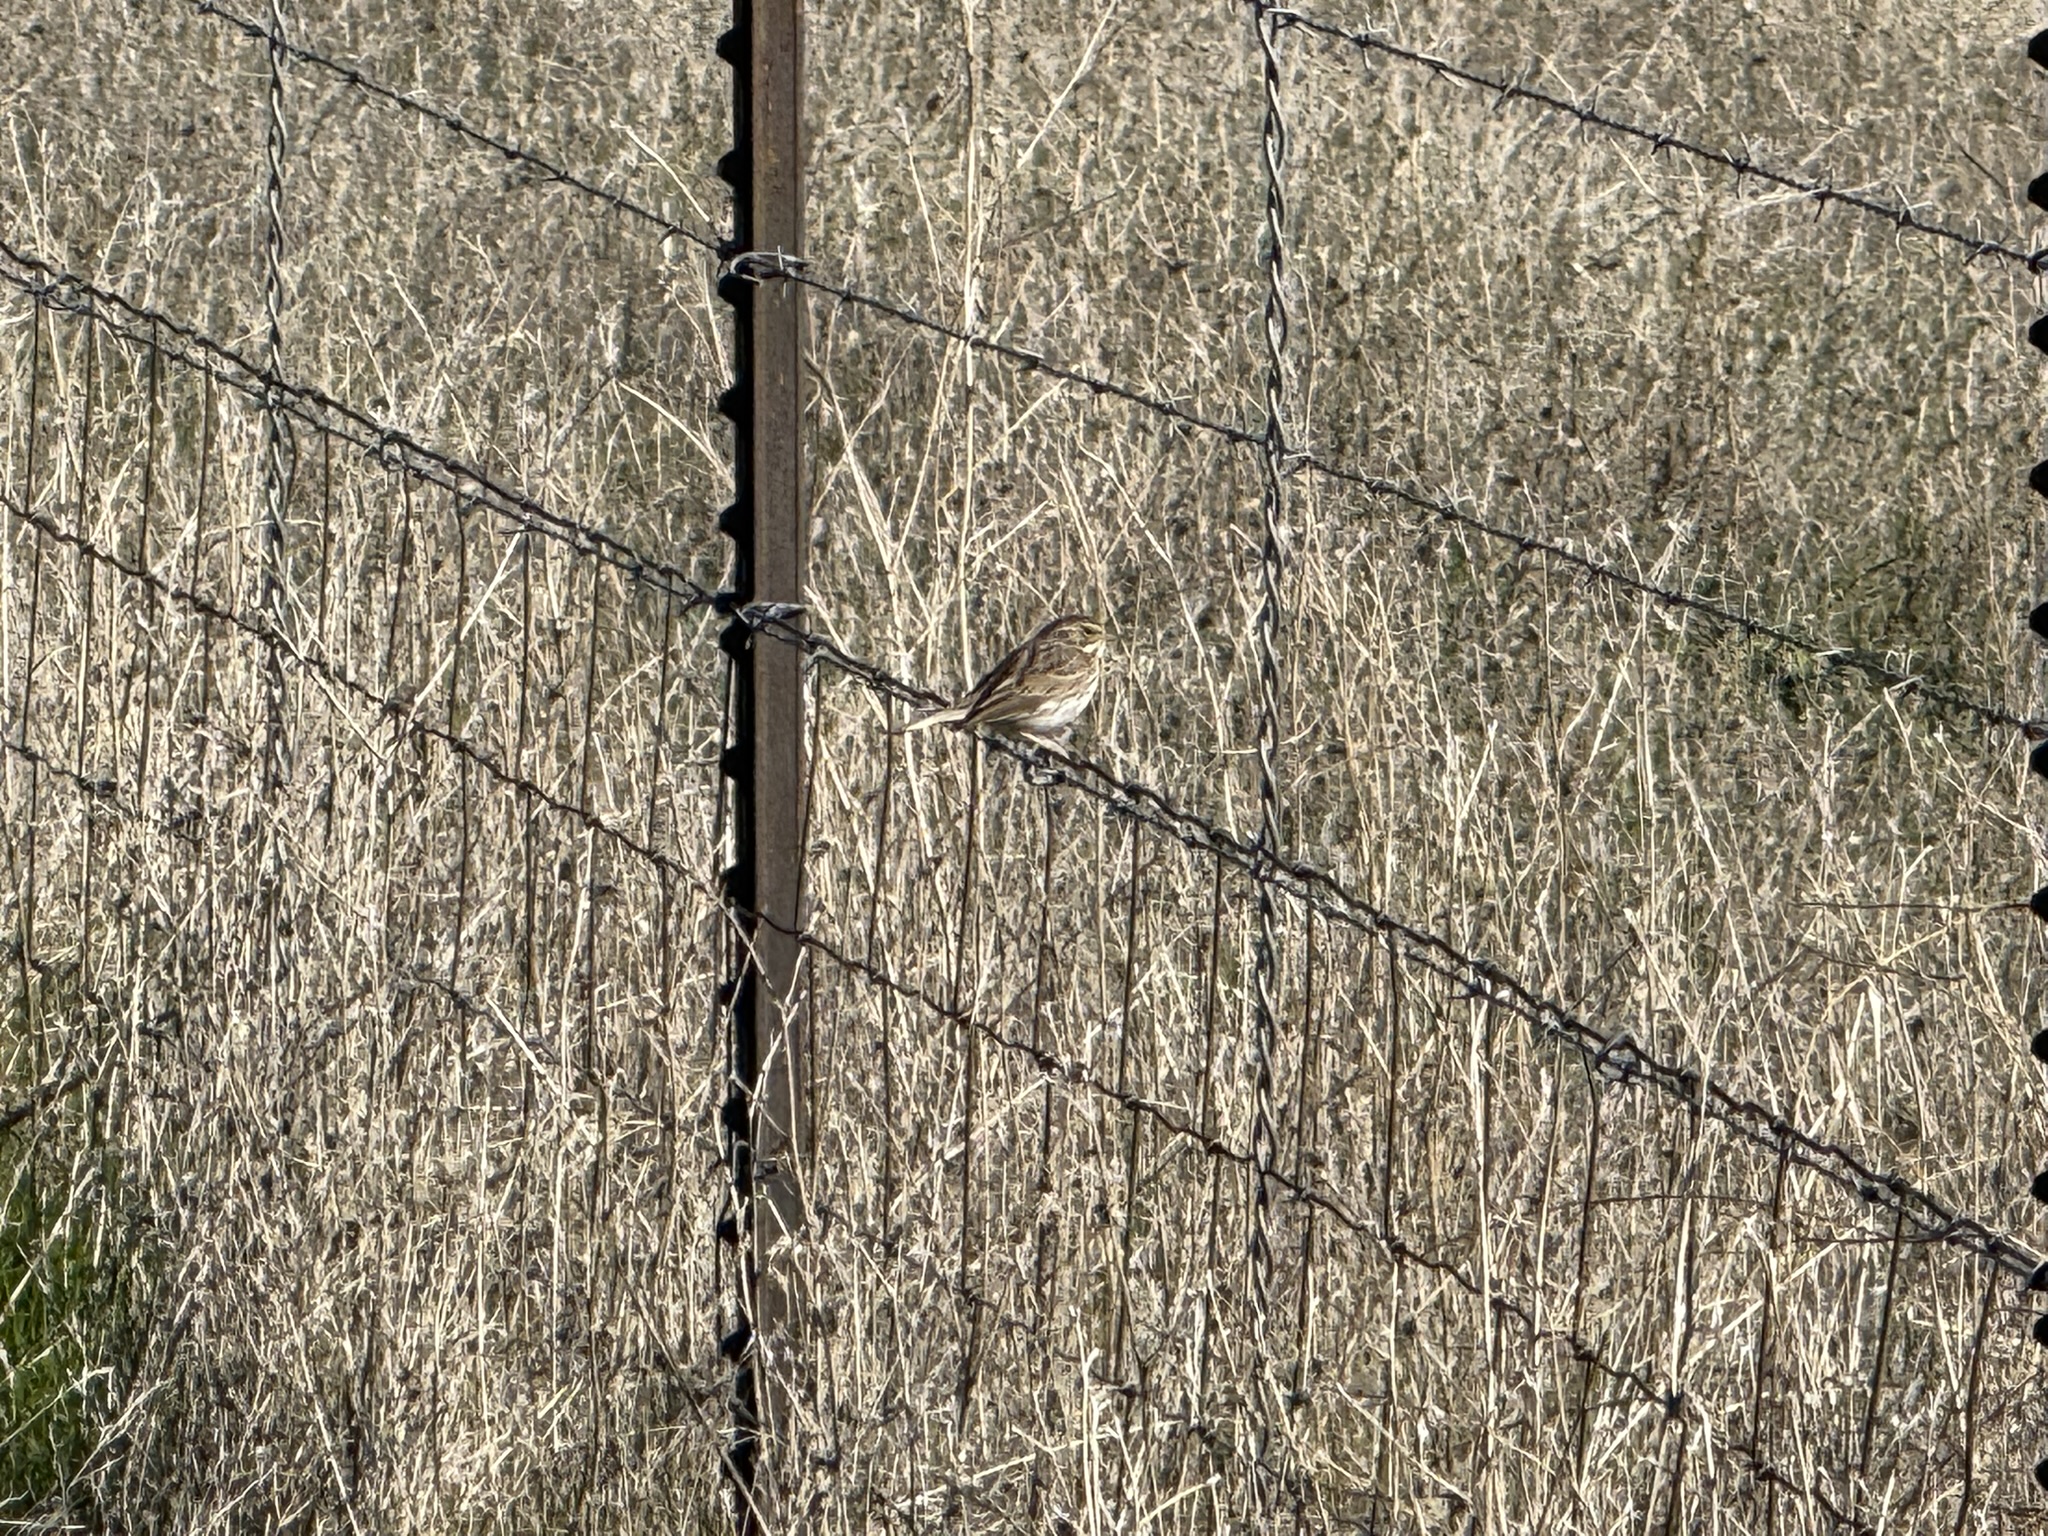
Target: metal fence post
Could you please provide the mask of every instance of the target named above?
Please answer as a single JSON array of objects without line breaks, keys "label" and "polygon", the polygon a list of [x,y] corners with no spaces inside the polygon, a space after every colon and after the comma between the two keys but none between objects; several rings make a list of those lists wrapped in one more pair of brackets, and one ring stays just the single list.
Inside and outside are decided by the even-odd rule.
[{"label": "metal fence post", "polygon": [[726,875],[726,895],[738,939],[729,996],[731,1079],[724,1122],[736,1217],[727,1230],[737,1248],[737,1320],[727,1342],[735,1359],[734,1430],[728,1464],[741,1536],[763,1529],[791,1470],[777,1443],[786,1418],[777,1383],[787,1378],[788,1281],[773,1266],[774,1249],[803,1219],[795,1153],[801,1142],[801,1017],[795,1001],[800,893],[803,682],[799,649],[757,636],[749,610],[803,602],[799,377],[803,297],[797,285],[776,279],[801,257],[803,239],[802,0],[734,0],[734,23],[717,48],[734,70],[735,147],[719,165],[734,194],[733,242],[726,251],[718,292],[735,309],[735,382],[719,404],[734,424],[735,500],[719,521],[734,543],[731,584],[721,601],[733,615],[720,641],[734,665],[731,721],[722,766],[731,786],[734,861]]}]

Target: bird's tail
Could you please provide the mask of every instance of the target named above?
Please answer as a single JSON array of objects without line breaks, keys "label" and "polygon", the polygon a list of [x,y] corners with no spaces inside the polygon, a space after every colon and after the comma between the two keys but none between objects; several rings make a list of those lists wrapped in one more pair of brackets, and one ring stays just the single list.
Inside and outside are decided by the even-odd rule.
[{"label": "bird's tail", "polygon": [[965,719],[968,712],[965,706],[954,706],[934,710],[907,723],[903,728],[905,734],[939,726],[954,725]]}]

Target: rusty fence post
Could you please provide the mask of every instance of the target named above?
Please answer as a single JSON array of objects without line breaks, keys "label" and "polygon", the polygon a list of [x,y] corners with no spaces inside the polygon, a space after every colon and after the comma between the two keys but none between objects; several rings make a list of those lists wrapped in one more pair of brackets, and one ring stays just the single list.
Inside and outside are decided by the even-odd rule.
[{"label": "rusty fence post", "polygon": [[803,1197],[797,1181],[803,1024],[795,999],[800,911],[803,678],[801,650],[760,634],[753,615],[765,607],[792,616],[804,590],[799,375],[803,297],[797,284],[775,280],[801,259],[803,245],[802,0],[733,0],[733,27],[719,39],[718,54],[734,68],[734,148],[719,165],[733,192],[733,238],[723,257],[718,293],[734,309],[734,382],[719,404],[734,426],[734,500],[718,521],[733,543],[730,583],[720,602],[730,617],[719,641],[733,665],[730,721],[721,766],[731,794],[732,863],[724,875],[735,941],[725,997],[731,1034],[730,1070],[723,1124],[734,1206],[723,1229],[735,1247],[735,1322],[725,1340],[735,1364],[732,1437],[726,1461],[741,1536],[764,1530],[792,1473],[792,1459],[781,1451],[787,1416],[781,1390],[790,1364],[788,1278],[774,1266],[775,1248],[802,1223]]}]

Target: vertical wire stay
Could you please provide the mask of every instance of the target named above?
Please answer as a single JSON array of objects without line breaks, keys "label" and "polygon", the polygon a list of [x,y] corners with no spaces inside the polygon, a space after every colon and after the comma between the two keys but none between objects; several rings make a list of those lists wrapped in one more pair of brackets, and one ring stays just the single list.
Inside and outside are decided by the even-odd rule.
[{"label": "vertical wire stay", "polygon": [[[963,1022],[959,1024],[962,1121],[959,1184],[960,1225],[957,1253],[957,1288],[966,1316],[955,1395],[955,1430],[964,1435],[978,1366],[981,1311],[972,1283],[975,1255],[975,1227],[972,1186],[980,1071],[977,1032]],[[956,1020],[964,1020],[962,996],[968,954],[973,935],[972,921],[981,793],[981,755],[977,743],[968,742],[969,789],[965,820],[965,845],[957,907],[958,917],[953,951],[949,1011]]]},{"label": "vertical wire stay", "polygon": [[1697,1112],[1682,1123],[1672,1148],[1670,1163],[1679,1209],[1674,1237],[1677,1251],[1673,1267],[1671,1297],[1668,1307],[1668,1333],[1670,1341],[1669,1391],[1663,1432],[1677,1438],[1665,1506],[1664,1531],[1671,1536],[1683,1527],[1686,1467],[1692,1439],[1685,1382],[1694,1321],[1697,1278],[1698,1200],[1704,1103]]},{"label": "vertical wire stay", "polygon": [[[149,794],[150,742],[153,735],[157,660],[157,594],[154,585],[145,579],[139,583],[134,649],[143,659],[142,717],[137,742],[135,781],[138,808],[146,808]],[[156,344],[148,348],[148,387],[144,454],[138,522],[137,566],[146,574],[152,569],[150,540],[152,511],[155,498],[161,415],[160,387],[161,383],[160,356]],[[159,338],[154,324],[151,329],[152,344]]]},{"label": "vertical wire stay", "polygon": [[1896,1213],[1887,1257],[1882,1308],[1860,1436],[1856,1470],[1859,1478],[1867,1478],[1869,1474],[1879,1407],[1883,1393],[1884,1376],[1898,1286],[1898,1273],[1905,1219],[1903,1209]]},{"label": "vertical wire stay", "polygon": [[[1751,1462],[1760,1463],[1770,1460],[1774,1450],[1769,1415],[1774,1418],[1777,1398],[1774,1347],[1777,1279],[1780,1260],[1784,1198],[1792,1144],[1781,1137],[1769,1209],[1766,1244],[1761,1257],[1762,1270],[1759,1333],[1753,1359],[1753,1393],[1749,1425]],[[1777,1484],[1771,1483],[1765,1490],[1766,1513],[1765,1536],[1772,1536],[1776,1528]]]},{"label": "vertical wire stay", "polygon": [[[17,748],[28,765],[27,815],[21,823],[23,876],[17,904],[18,932],[12,945],[26,1018],[33,1022],[32,1001],[35,995],[31,974],[36,937],[37,907],[36,869],[38,848],[41,758],[31,750],[31,723],[35,692],[44,567],[44,536],[40,522],[32,520],[31,563],[24,657],[17,708]],[[25,514],[35,512],[39,414],[41,409],[43,306],[39,301],[31,311],[31,346],[21,502]],[[53,353],[56,344],[53,330],[51,345]]]},{"label": "vertical wire stay", "polygon": [[[894,1149],[896,1129],[895,1096],[896,1075],[891,1036],[893,994],[882,988],[878,996],[880,1065],[882,1076],[882,1119],[879,1131],[882,1161],[880,1215],[877,1223],[885,1248],[892,1241],[895,1181]],[[873,872],[868,883],[865,922],[865,963],[872,967],[878,963],[878,937],[882,890],[886,878],[897,733],[894,727],[894,699],[884,705],[884,764],[876,826]]]},{"label": "vertical wire stay", "polygon": [[[1303,927],[1302,1033],[1297,1074],[1294,1167],[1294,1180],[1299,1185],[1312,1174],[1309,1161],[1316,1148],[1321,1105],[1311,1096],[1323,1093],[1320,1041],[1315,1015],[1317,945],[1315,915],[1305,913]],[[1303,1214],[1296,1292],[1293,1345],[1288,1398],[1291,1413],[1297,1413],[1306,1404],[1310,1390],[1311,1351],[1314,1293],[1313,1265],[1317,1214],[1312,1207]]]},{"label": "vertical wire stay", "polygon": [[[1602,1140],[1603,1090],[1598,1074],[1588,1075],[1589,1097],[1584,1174],[1576,1251],[1576,1268],[1573,1286],[1571,1336],[1585,1338],[1585,1317],[1590,1281],[1590,1257]],[[1592,1410],[1593,1361],[1589,1352],[1581,1362],[1572,1433],[1572,1482],[1575,1504],[1583,1508],[1588,1425]]]},{"label": "vertical wire stay", "polygon": [[[258,610],[275,635],[289,634],[285,561],[285,535],[291,452],[290,430],[279,381],[283,374],[283,203],[287,129],[285,106],[286,35],[283,0],[269,0],[264,256],[265,366],[269,375],[264,397],[265,443]],[[282,651],[273,645],[264,656],[264,748],[259,770],[263,823],[262,858],[259,876],[261,937],[267,994],[274,1027],[282,1028],[280,997],[288,983],[290,964],[285,937],[290,925],[281,914],[285,859],[274,801],[290,775]]]},{"label": "vertical wire stay", "polygon": [[[81,546],[74,565],[79,616],[77,622],[77,656],[73,705],[74,745],[72,775],[82,783],[87,770],[88,715],[98,563],[88,560],[82,550],[90,537],[92,448],[97,361],[101,343],[90,304],[81,336],[84,350],[76,457],[74,465],[75,525]],[[80,829],[78,960],[80,993],[90,992],[90,939],[95,837],[94,819],[86,817]]]},{"label": "vertical wire stay", "polygon": [[[1131,1271],[1142,1117],[1130,1114],[1127,1119],[1115,1301],[1112,1313],[1110,1363],[1111,1379],[1121,1386],[1125,1385],[1124,1362],[1127,1337],[1132,1327]],[[1129,1093],[1139,905],[1142,871],[1142,828],[1130,828],[1130,854],[1119,1014],[1116,1090],[1120,1096]],[[1129,1408],[1129,1396],[1123,1397],[1123,1406]]]},{"label": "vertical wire stay", "polygon": [[1398,1208],[1394,1196],[1399,1145],[1402,1024],[1401,967],[1397,948],[1388,942],[1384,967],[1387,1056],[1379,1217],[1379,1231],[1393,1255],[1387,1290],[1387,1313],[1385,1342],[1385,1391],[1382,1399],[1372,1505],[1376,1527],[1381,1516],[1391,1523],[1398,1505],[1394,1490],[1395,1419],[1398,1395],[1398,1364],[1403,1271],[1395,1224]]},{"label": "vertical wire stay", "polygon": [[[264,256],[265,364],[271,378],[265,399],[264,520],[262,529],[259,610],[277,633],[285,633],[285,588],[283,564],[291,431],[277,382],[283,374],[283,189],[287,136],[285,109],[286,38],[282,0],[269,0],[269,17]],[[266,747],[263,762],[264,794],[272,794],[286,777],[281,658],[272,650],[266,671]]]},{"label": "vertical wire stay", "polygon": [[[1289,143],[1281,95],[1280,37],[1292,14],[1260,0],[1254,16],[1261,53],[1263,95],[1262,156],[1265,196],[1263,331],[1266,355],[1260,596],[1254,635],[1258,709],[1257,744],[1259,819],[1255,851],[1263,865],[1275,858],[1282,845],[1276,763],[1279,743],[1280,675],[1279,644],[1288,315],[1284,291],[1286,205],[1283,178]],[[1271,1429],[1282,1409],[1271,1373],[1269,1325],[1272,1279],[1273,1172],[1275,1160],[1274,1070],[1278,979],[1277,912],[1269,881],[1257,882],[1254,993],[1252,1155],[1254,1160],[1248,1288],[1256,1402],[1251,1482],[1255,1510],[1261,1526],[1271,1522],[1275,1489],[1268,1465]]]},{"label": "vertical wire stay", "polygon": [[1999,1279],[1997,1270],[1987,1271],[1968,1359],[1969,1363],[1963,1410],[1964,1423],[1960,1493],[1953,1536],[1962,1536],[1967,1527],[1975,1490],[1977,1417],[1981,1367],[1985,1337]]}]

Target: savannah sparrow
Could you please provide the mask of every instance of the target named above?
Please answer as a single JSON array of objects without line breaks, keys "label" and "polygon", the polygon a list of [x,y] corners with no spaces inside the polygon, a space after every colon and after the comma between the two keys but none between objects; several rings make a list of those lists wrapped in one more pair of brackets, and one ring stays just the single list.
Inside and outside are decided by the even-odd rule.
[{"label": "savannah sparrow", "polygon": [[1000,661],[957,704],[928,713],[908,725],[909,731],[942,725],[986,729],[1005,735],[1063,742],[1093,698],[1099,684],[1105,636],[1102,626],[1089,617],[1069,614],[1049,619]]}]

